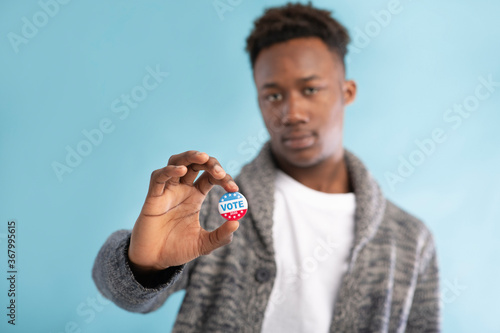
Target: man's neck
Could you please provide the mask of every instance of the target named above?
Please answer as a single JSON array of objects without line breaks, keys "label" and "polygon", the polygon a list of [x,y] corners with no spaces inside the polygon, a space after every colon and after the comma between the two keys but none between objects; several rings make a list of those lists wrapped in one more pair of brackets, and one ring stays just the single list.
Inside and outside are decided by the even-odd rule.
[{"label": "man's neck", "polygon": [[326,193],[348,193],[354,191],[351,184],[347,168],[342,151],[330,159],[322,162],[314,166],[303,168],[287,165],[277,162],[279,168],[288,175],[309,188]]}]

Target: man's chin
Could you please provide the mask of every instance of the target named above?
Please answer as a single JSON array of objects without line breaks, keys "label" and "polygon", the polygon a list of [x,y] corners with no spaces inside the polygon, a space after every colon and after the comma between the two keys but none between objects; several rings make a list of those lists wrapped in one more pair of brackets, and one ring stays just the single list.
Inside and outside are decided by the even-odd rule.
[{"label": "man's chin", "polygon": [[295,159],[291,159],[287,160],[287,163],[291,166],[295,167],[296,168],[302,168],[304,169],[313,167],[319,164],[320,160],[317,158],[311,159],[313,158],[304,158],[300,159],[296,158]]},{"label": "man's chin", "polygon": [[321,159],[320,154],[313,149],[309,148],[310,149],[303,149],[291,150],[285,149],[279,152],[279,157],[280,163],[285,163],[288,167],[303,168],[308,168],[313,167],[320,163]]}]

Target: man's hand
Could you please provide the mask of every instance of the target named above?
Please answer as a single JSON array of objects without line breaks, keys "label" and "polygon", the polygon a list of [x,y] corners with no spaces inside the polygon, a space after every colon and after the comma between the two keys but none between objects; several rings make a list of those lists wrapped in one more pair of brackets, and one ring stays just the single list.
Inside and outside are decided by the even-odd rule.
[{"label": "man's hand", "polygon": [[[214,185],[220,185],[228,192],[238,191],[238,187],[230,175],[226,174],[218,161],[204,153],[196,151],[188,151],[180,154],[171,156],[167,166],[152,172],[149,189],[144,205],[132,231],[128,255],[134,271],[143,274],[186,263],[202,255],[209,254],[214,250],[231,242],[233,232],[239,228],[239,221],[227,221],[217,229],[210,232],[201,228],[199,220],[199,212],[203,201]],[[204,171],[194,183],[198,173]]]}]

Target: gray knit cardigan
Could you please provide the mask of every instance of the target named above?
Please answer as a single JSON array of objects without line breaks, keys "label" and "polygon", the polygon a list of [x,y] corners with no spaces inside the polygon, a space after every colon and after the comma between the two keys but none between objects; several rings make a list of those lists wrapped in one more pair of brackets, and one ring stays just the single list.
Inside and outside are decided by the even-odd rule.
[{"label": "gray knit cardigan", "polygon": [[[243,168],[236,181],[249,203],[249,210],[234,235],[231,243],[183,265],[171,267],[155,275],[147,282],[138,282],[130,269],[127,254],[131,230],[119,230],[110,235],[98,253],[93,266],[92,277],[99,291],[108,299],[127,311],[145,313],[158,309],[172,293],[185,288],[186,292],[172,332],[260,332],[276,274],[276,266],[272,235],[275,167],[267,141],[257,157]],[[433,236],[424,223],[385,198],[379,186],[361,160],[344,147],[344,156],[356,199],[355,220],[355,235],[347,267],[335,303],[329,332],[440,332],[440,312],[438,264]],[[224,222],[217,210],[217,203],[224,190],[216,185],[209,193],[200,210],[200,224],[207,230],[213,230]]]}]

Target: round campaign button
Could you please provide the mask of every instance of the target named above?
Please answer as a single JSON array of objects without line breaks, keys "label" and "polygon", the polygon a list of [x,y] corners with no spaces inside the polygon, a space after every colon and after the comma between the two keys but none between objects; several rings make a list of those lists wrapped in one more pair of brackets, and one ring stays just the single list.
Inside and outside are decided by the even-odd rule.
[{"label": "round campaign button", "polygon": [[228,220],[238,220],[242,218],[246,214],[248,207],[248,203],[245,197],[241,193],[237,192],[230,192],[225,194],[220,198],[218,206],[218,210],[222,217]]}]

